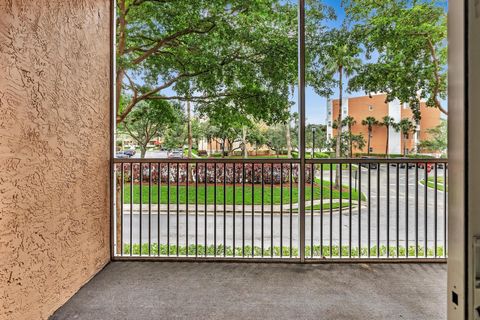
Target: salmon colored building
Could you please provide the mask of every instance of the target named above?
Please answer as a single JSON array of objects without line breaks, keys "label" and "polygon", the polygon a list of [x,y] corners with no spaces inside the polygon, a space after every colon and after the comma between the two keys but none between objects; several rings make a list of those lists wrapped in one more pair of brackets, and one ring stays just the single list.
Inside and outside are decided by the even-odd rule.
[{"label": "salmon colored building", "polygon": [[[343,99],[342,108],[343,112],[342,119],[348,116],[352,117],[356,120],[356,124],[352,128],[352,133],[356,135],[361,134],[364,136],[366,143],[368,140],[368,128],[362,125],[362,120],[368,117],[373,117],[381,123],[383,118],[388,115],[393,118],[396,123],[405,118],[409,119],[414,123],[413,115],[411,110],[407,104],[402,104],[397,100],[390,102],[386,102],[386,94],[375,94],[370,97],[366,96],[347,98]],[[423,101],[420,108],[421,114],[421,118],[414,133],[411,133],[406,141],[402,141],[401,133],[390,127],[388,131],[389,137],[388,154],[402,154],[405,147],[407,153],[416,153],[418,142],[429,139],[429,130],[439,125],[441,121],[441,112],[436,108],[427,107]],[[386,154],[387,141],[387,128],[383,126],[374,126],[372,132],[370,144],[370,153]],[[336,136],[337,130],[332,127],[334,121],[338,118],[339,106],[339,99],[327,100],[327,136],[330,140]],[[367,144],[362,151],[354,148],[353,153],[367,153]],[[348,130],[348,128],[343,128],[343,130]]]}]

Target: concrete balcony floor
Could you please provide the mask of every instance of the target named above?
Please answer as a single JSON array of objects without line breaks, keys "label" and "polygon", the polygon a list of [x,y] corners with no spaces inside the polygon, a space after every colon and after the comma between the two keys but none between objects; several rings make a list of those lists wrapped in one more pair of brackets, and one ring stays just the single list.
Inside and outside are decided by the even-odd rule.
[{"label": "concrete balcony floor", "polygon": [[140,262],[112,262],[107,266],[50,318],[55,320],[62,319],[231,319],[402,319],[446,319],[446,264],[334,264],[312,265],[281,264],[213,263]]}]

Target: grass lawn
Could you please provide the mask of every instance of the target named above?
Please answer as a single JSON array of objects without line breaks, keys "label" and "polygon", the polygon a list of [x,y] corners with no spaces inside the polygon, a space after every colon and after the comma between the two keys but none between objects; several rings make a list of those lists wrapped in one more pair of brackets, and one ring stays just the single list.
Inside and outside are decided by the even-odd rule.
[{"label": "grass lawn", "polygon": [[[437,190],[444,191],[444,177],[437,177]],[[434,189],[435,187],[435,177],[428,177],[427,184],[428,187]],[[425,185],[425,180],[421,180],[420,183],[423,185]],[[446,190],[448,193],[448,184],[446,187],[447,190]]]},{"label": "grass lawn", "polygon": [[[281,204],[279,203],[289,204],[291,195],[292,197],[292,202],[296,204],[298,197],[298,189],[296,185],[292,187],[292,195],[290,193],[290,186],[284,186],[282,191],[279,186],[274,186],[273,191],[273,204]],[[262,194],[261,185],[255,185],[252,192],[252,186],[251,185],[245,185],[244,190],[245,205],[258,204],[262,204]],[[222,184],[216,186],[216,200],[215,202],[214,185],[207,185],[207,204],[224,204],[224,189]],[[151,189],[151,204],[158,204],[160,199],[161,204],[168,204],[168,189],[166,185],[161,185],[159,190],[158,186],[154,185]],[[268,205],[272,204],[272,192],[270,185],[266,184],[263,192],[264,204]],[[186,186],[180,185],[178,191],[179,204],[187,204],[187,197]],[[243,187],[237,185],[235,188],[235,204],[243,204]],[[234,187],[227,184],[225,198],[227,204],[233,204]],[[196,200],[196,194],[195,185],[188,186],[188,203],[195,204]],[[133,204],[140,204],[140,186],[137,184],[133,184]],[[205,204],[205,185],[198,185],[198,204]],[[148,185],[142,185],[142,203],[148,204],[149,198],[149,190]],[[177,189],[176,185],[170,185],[170,203],[177,203]],[[330,183],[324,180],[323,187],[323,199],[330,199]],[[130,203],[130,185],[125,183],[124,196],[124,203]],[[321,189],[319,185],[315,185],[313,199],[321,199]],[[307,186],[307,190],[305,196],[307,200],[312,200],[311,186]],[[348,189],[345,185],[342,194],[343,199],[348,199],[349,195]],[[340,191],[334,189],[332,193],[333,199],[339,199],[340,195]],[[352,188],[352,199],[358,199],[358,191]],[[367,198],[362,193],[362,200]]]}]

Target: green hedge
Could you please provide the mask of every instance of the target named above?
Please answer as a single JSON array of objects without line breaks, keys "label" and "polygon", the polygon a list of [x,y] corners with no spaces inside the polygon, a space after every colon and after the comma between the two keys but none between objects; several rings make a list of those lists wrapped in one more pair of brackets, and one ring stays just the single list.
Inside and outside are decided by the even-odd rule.
[{"label": "green hedge", "polygon": [[[201,256],[205,256],[205,248],[207,252],[207,256],[212,256],[216,255],[221,257],[225,254],[226,257],[233,257],[233,248],[230,246],[225,247],[222,245],[210,245],[206,247],[203,245],[196,246],[193,244],[188,246],[188,256],[195,256],[195,254]],[[152,243],[149,250],[149,243],[144,243],[142,246],[142,255],[163,256],[169,255],[173,256],[177,254],[177,245],[171,245],[168,247],[166,244],[161,244],[159,249],[158,243]],[[311,256],[313,251],[313,257],[330,257],[330,248],[327,244],[322,247],[318,245],[311,246],[307,245],[305,248],[305,255],[307,258]],[[273,247],[273,257],[280,257],[281,251],[283,256],[290,256],[290,248],[286,243],[281,249],[278,245]],[[235,256],[242,257],[240,256],[252,257],[252,246],[245,245],[244,250],[240,247],[235,247]],[[391,245],[388,249],[390,257],[406,257],[406,247],[399,247],[398,255],[395,246]],[[333,245],[331,252],[331,257],[339,257],[339,246]],[[262,247],[256,246],[253,249],[255,258],[262,256]],[[132,255],[140,255],[140,245],[136,243],[132,247]],[[187,246],[178,246],[178,255],[185,256],[187,252]],[[348,246],[341,246],[342,257],[348,257],[350,253]],[[368,248],[362,247],[360,250],[360,257],[364,258],[368,257]],[[352,257],[359,257],[359,251],[358,247],[351,247],[351,253]],[[380,257],[387,257],[387,247],[383,245],[380,248]],[[272,252],[270,247],[265,247],[263,251],[263,255],[267,257],[272,256]],[[443,246],[437,246],[437,257],[441,257],[445,254]],[[377,246],[370,247],[370,257],[377,257]],[[408,254],[411,258],[415,256],[415,246],[408,247]],[[124,255],[130,255],[130,244],[125,244],[123,248]],[[424,257],[424,247],[418,246],[418,257]],[[299,249],[294,247],[291,251],[293,257],[299,257]],[[434,248],[428,248],[427,257],[435,257]]]}]

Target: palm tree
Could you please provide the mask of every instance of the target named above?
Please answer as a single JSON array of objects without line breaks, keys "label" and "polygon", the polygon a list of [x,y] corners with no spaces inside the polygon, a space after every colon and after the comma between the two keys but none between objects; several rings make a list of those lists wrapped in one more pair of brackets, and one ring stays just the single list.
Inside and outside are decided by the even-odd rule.
[{"label": "palm tree", "polygon": [[361,121],[363,126],[367,126],[368,130],[367,145],[367,152],[369,156],[370,154],[370,150],[372,131],[374,126],[378,126],[380,123],[377,119],[371,116],[370,116]]},{"label": "palm tree", "polygon": [[385,154],[387,158],[389,154],[389,131],[390,127],[394,127],[395,126],[395,122],[393,118],[387,115],[382,118],[382,123],[381,121],[380,125],[385,127],[387,132],[386,137],[386,145]]},{"label": "palm tree", "polygon": [[349,155],[347,155],[351,158],[353,154],[353,146],[352,131],[352,127],[356,124],[356,120],[351,116],[348,116],[343,119],[342,124],[343,127],[347,127],[348,129],[348,133],[349,151]]},{"label": "palm tree", "polygon": [[402,136],[403,144],[403,154],[405,157],[406,153],[406,141],[409,137],[410,133],[416,132],[415,131],[416,127],[414,123],[410,120],[406,118],[403,118],[399,123],[395,125],[396,132],[400,131]]},{"label": "palm tree", "polygon": [[[359,56],[361,51],[351,32],[346,26],[342,26],[341,28],[332,30],[326,35],[324,44],[322,46],[325,51],[322,57],[324,77],[332,79],[338,74],[338,79],[332,82],[338,84],[339,96],[339,105],[338,116],[336,120],[340,127],[337,129],[336,144],[336,158],[342,158],[341,146],[342,126],[343,128],[342,115],[342,111],[344,76],[349,77],[358,69],[362,62]],[[339,180],[339,170],[336,171],[335,187],[338,188],[340,184]]]}]

